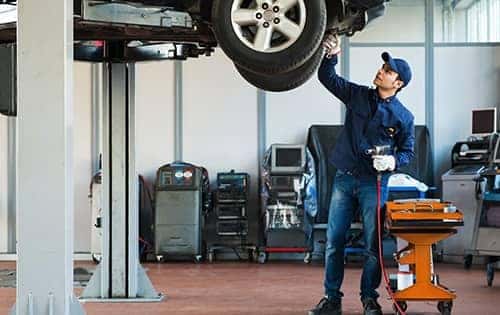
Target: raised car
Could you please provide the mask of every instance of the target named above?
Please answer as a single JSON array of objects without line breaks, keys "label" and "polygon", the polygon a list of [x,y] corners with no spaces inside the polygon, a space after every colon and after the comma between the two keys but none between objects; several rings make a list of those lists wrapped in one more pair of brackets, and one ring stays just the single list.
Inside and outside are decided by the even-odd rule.
[{"label": "raised car", "polygon": [[[186,58],[210,54],[218,45],[233,62],[243,78],[255,86],[268,91],[286,91],[301,85],[312,75],[322,58],[321,42],[326,32],[350,36],[361,30],[374,19],[383,15],[386,0],[164,0],[74,0],[75,32],[74,37],[78,44],[93,46],[96,42],[115,47],[118,42],[124,51],[114,57],[132,60],[143,60],[151,57],[164,58]],[[15,21],[0,24],[0,42],[14,42],[16,37]],[[0,13],[0,17],[16,5],[16,1],[0,0],[4,9]],[[90,61],[93,57],[85,51],[74,54]]]}]

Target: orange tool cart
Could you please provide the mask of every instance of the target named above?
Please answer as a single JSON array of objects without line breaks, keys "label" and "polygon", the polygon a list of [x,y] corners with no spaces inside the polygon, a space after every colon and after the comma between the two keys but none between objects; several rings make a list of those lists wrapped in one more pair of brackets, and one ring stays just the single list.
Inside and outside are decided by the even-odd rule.
[{"label": "orange tool cart", "polygon": [[[394,299],[402,310],[407,310],[407,301],[434,301],[438,302],[437,306],[442,315],[451,314],[452,305],[456,295],[453,291],[440,284],[438,275],[434,274],[432,256],[432,245],[457,233],[457,227],[463,226],[463,214],[448,202],[441,202],[435,199],[418,199],[412,200],[391,201],[386,203],[387,225],[391,234],[406,242],[406,246],[402,248],[395,254],[395,258],[399,265],[399,270],[406,268],[405,278],[399,279],[402,273],[398,273],[398,287],[394,294]],[[398,314],[397,308],[395,307],[396,313]]]}]

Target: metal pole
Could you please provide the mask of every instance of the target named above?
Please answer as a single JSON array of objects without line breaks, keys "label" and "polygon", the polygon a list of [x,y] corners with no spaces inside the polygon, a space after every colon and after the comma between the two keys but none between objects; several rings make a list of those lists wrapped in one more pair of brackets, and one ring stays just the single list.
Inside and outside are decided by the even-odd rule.
[{"label": "metal pole", "polygon": [[135,65],[131,63],[107,63],[104,68],[103,93],[105,99],[102,117],[102,154],[103,185],[102,232],[102,260],[83,293],[81,300],[95,302],[107,302],[111,301],[130,302],[154,302],[161,301],[163,296],[155,291],[143,268],[139,265],[138,239],[139,235],[138,228],[139,224],[138,175],[135,162]]},{"label": "metal pole", "polygon": [[[74,188],[72,159],[73,93],[73,0],[49,0],[47,1],[18,1],[17,44],[18,75],[17,80],[18,101],[17,188],[17,231],[18,235],[17,286],[16,304],[11,313],[16,315],[35,314],[47,314],[49,304],[54,314],[84,314],[83,309],[73,295]],[[35,23],[41,16],[45,17],[43,23]],[[42,37],[44,44],[40,45]]]}]

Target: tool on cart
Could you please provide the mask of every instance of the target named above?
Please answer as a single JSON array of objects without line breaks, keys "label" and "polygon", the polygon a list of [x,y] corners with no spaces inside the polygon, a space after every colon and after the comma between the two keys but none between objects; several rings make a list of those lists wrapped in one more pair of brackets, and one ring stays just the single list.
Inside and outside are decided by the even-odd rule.
[{"label": "tool on cart", "polygon": [[391,148],[389,145],[383,145],[379,146],[374,146],[373,148],[365,150],[367,155],[375,156],[384,155],[388,154]]},{"label": "tool on cart", "polygon": [[432,245],[457,233],[457,227],[463,226],[463,214],[452,204],[448,202],[441,202],[436,199],[415,199],[411,200],[396,200],[386,204],[387,223],[390,233],[399,238],[406,241],[408,245],[397,252],[395,258],[400,267],[408,267],[406,281],[399,281],[392,296],[394,300],[396,313],[403,314],[407,307],[407,301],[438,301],[438,309],[442,315],[451,314],[452,305],[456,295],[453,291],[440,284],[438,275],[434,273],[432,258]]}]

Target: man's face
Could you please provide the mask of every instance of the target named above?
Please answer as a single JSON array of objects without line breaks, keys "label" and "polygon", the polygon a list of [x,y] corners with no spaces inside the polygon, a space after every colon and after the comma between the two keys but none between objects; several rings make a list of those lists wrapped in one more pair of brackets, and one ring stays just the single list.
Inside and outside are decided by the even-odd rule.
[{"label": "man's face", "polygon": [[380,88],[389,90],[392,89],[398,89],[402,86],[403,82],[400,80],[398,80],[398,73],[394,71],[390,68],[389,64],[384,63],[381,68],[377,71],[376,76],[373,82],[375,86]]}]

